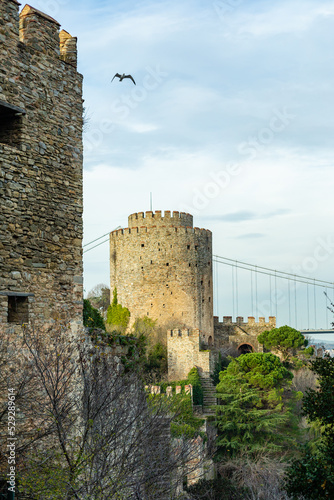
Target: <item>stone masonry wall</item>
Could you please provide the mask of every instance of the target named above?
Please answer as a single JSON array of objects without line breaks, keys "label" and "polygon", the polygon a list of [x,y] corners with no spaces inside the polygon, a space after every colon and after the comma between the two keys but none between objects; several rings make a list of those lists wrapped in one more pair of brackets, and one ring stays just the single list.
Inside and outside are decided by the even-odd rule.
[{"label": "stone masonry wall", "polygon": [[166,211],[162,217],[161,211],[156,211],[129,215],[128,228],[114,231],[110,234],[110,278],[111,294],[115,286],[117,290],[119,303],[131,310],[131,324],[139,317],[147,316],[158,321],[159,325],[164,326],[172,323],[180,328],[197,328],[203,340],[208,343],[213,341],[213,297],[212,274],[212,235],[210,231],[192,227],[192,215],[183,213]]},{"label": "stone masonry wall", "polygon": [[201,351],[201,341],[198,329],[175,329],[173,330],[168,330],[167,335],[168,367],[168,379],[171,381],[187,379],[186,378],[190,370],[195,366],[199,369],[199,372],[202,377],[209,377],[209,375],[213,370],[214,360],[211,350]]},{"label": "stone masonry wall", "polygon": [[82,89],[82,76],[76,71],[76,39],[63,30],[59,34],[59,23],[52,18],[27,5],[19,15],[19,3],[14,0],[0,0],[0,325],[15,328],[17,324],[28,321],[40,326],[51,318],[67,319],[80,325],[82,321],[82,119],[83,110]]},{"label": "stone masonry wall", "polygon": [[214,317],[215,343],[216,348],[218,349],[223,345],[230,344],[237,348],[238,348],[243,344],[248,344],[252,347],[254,352],[263,352],[263,346],[257,341],[257,336],[267,330],[270,330],[276,327],[276,317],[269,317],[269,321],[267,323],[264,317],[260,317],[258,322],[256,322],[254,317],[248,317],[248,321],[244,322],[244,317],[237,317],[235,322],[232,321],[232,317],[228,316],[223,316],[223,322],[219,322],[218,317]]}]

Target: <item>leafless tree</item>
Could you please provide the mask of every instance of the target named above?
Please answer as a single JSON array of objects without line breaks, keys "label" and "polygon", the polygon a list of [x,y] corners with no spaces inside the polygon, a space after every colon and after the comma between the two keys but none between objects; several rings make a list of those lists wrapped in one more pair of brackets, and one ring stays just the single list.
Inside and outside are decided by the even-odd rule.
[{"label": "leafless tree", "polygon": [[[85,333],[73,337],[67,329],[58,325],[46,330],[25,329],[21,350],[13,352],[3,349],[0,363],[7,363],[6,374],[0,380],[3,385],[11,384],[20,395],[17,404],[19,423],[17,430],[20,444],[18,451],[17,470],[22,489],[34,499],[123,500],[159,500],[176,498],[177,478],[184,467],[192,462],[194,449],[186,439],[181,439],[177,447],[171,447],[170,424],[177,410],[166,398],[148,398],[135,362],[130,370],[122,358],[127,359],[127,352],[115,352],[116,347],[107,345],[102,339],[92,343]],[[20,359],[20,365],[13,372],[7,369],[9,360],[13,364]]]}]

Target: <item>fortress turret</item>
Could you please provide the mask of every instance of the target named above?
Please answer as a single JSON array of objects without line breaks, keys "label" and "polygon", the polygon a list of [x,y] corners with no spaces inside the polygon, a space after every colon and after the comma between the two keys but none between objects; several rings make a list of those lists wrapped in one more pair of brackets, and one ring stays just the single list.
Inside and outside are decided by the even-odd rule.
[{"label": "fortress turret", "polygon": [[160,326],[174,326],[198,329],[203,340],[210,344],[213,339],[213,296],[212,273],[212,233],[207,229],[194,228],[192,215],[184,213],[165,211],[163,215],[161,211],[151,212],[131,214],[128,219],[128,228],[113,231],[110,235],[111,292],[117,287],[119,302],[130,309],[132,323],[139,317],[147,316],[158,321]]}]

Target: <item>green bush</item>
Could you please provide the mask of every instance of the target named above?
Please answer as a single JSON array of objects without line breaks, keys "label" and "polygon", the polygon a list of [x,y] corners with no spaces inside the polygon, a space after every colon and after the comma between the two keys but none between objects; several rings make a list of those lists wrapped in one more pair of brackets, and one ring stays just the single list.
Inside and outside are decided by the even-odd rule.
[{"label": "green bush", "polygon": [[113,300],[107,311],[107,324],[111,325],[115,328],[122,333],[124,333],[128,325],[130,318],[130,311],[125,307],[118,303],[117,290],[115,286],[113,293]]},{"label": "green bush", "polygon": [[192,385],[193,387],[193,401],[194,405],[203,405],[203,391],[201,383],[201,380],[199,375],[198,370],[195,366],[194,368],[192,368],[188,374],[187,379],[187,383]]},{"label": "green bush", "polygon": [[105,331],[105,326],[104,321],[99,311],[93,307],[88,299],[84,299],[83,304],[83,322],[84,326],[94,329],[94,328],[99,329],[101,329]]}]

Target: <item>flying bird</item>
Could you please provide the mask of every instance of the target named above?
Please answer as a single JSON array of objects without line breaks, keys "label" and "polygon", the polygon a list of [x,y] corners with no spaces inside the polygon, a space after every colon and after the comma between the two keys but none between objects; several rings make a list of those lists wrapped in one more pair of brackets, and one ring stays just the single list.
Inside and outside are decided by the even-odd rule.
[{"label": "flying bird", "polygon": [[118,73],[116,73],[111,81],[112,82],[116,76],[117,77],[118,77],[120,82],[125,78],[130,78],[136,86],[136,84],[134,78],[130,75],[126,75],[123,73],[122,75]]}]

